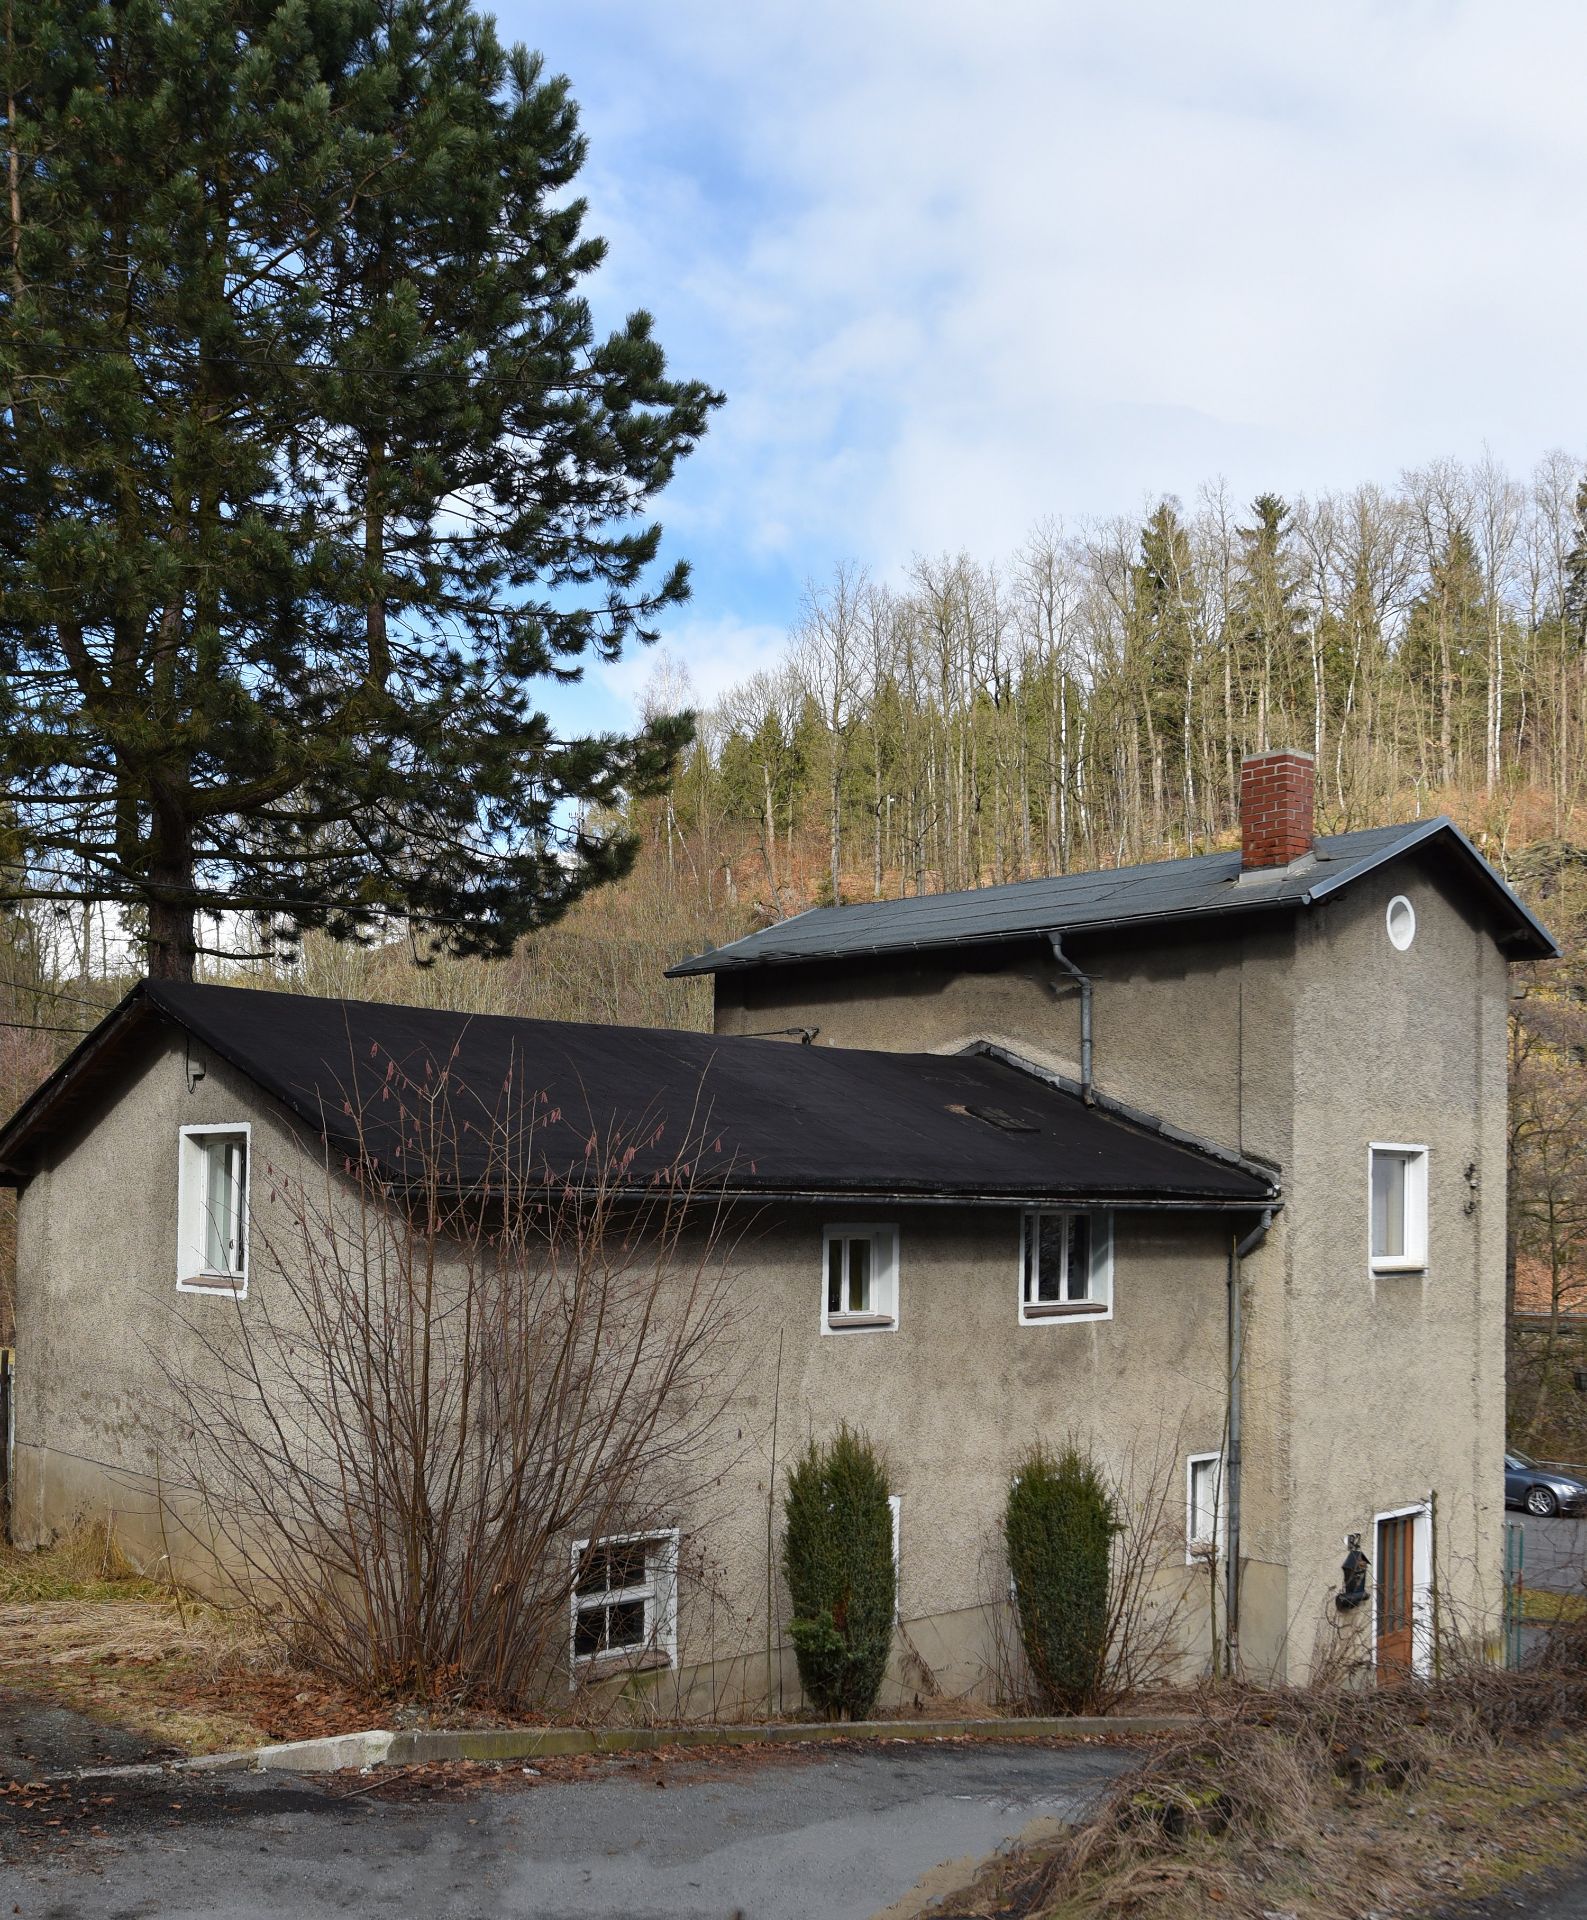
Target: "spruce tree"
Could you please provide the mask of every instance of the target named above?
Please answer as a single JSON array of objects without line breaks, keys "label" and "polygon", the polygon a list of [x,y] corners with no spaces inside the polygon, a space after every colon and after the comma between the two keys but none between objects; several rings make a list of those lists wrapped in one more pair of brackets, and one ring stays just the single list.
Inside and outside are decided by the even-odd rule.
[{"label": "spruce tree", "polygon": [[116,901],[146,930],[151,973],[190,974],[207,914],[249,916],[268,946],[317,927],[350,939],[406,926],[421,952],[499,953],[633,858],[628,837],[585,834],[581,817],[664,780],[689,733],[687,716],[662,717],[631,738],[557,739],[532,689],[655,636],[658,617],[687,596],[687,568],[660,569],[651,502],[702,433],[719,394],[669,375],[646,313],[601,340],[580,289],[603,255],[571,190],[586,153],[568,86],[461,0],[10,0],[2,43],[11,192],[0,271],[0,773],[15,799],[35,893]]}]

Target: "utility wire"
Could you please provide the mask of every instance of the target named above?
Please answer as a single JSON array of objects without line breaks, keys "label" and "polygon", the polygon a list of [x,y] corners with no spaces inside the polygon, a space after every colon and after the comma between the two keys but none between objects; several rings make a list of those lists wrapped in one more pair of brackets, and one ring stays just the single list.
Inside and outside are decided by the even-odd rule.
[{"label": "utility wire", "polygon": [[13,1030],[82,1035],[95,1031],[94,1029],[5,1020],[0,1020],[0,1027]]},{"label": "utility wire", "polygon": [[21,994],[30,994],[81,1005],[100,1013],[110,1010],[104,1002],[83,996],[46,984],[30,984],[0,977],[0,988]]}]

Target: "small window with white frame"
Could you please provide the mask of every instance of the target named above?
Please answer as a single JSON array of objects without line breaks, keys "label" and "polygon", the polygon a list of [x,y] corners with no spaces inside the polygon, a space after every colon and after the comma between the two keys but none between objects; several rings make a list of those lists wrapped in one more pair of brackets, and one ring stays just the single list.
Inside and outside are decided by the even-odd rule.
[{"label": "small window with white frame", "polygon": [[1221,1556],[1225,1527],[1224,1464],[1220,1453],[1192,1454],[1187,1461],[1187,1500],[1186,1555],[1188,1563],[1206,1562]]},{"label": "small window with white frame", "polygon": [[1395,1143],[1373,1143],[1369,1151],[1370,1228],[1370,1262],[1373,1273],[1416,1272],[1426,1267],[1428,1203],[1427,1192],[1428,1149],[1424,1146]]},{"label": "small window with white frame", "polygon": [[679,1534],[675,1528],[651,1533],[625,1535],[575,1542],[572,1551],[570,1652],[573,1680],[610,1665],[677,1666],[676,1597]]},{"label": "small window with white frame", "polygon": [[1113,1311],[1112,1262],[1112,1217],[1106,1211],[1027,1209],[1021,1223],[1019,1317],[1022,1324],[1074,1318],[1110,1319]]},{"label": "small window with white frame", "polygon": [[823,1234],[823,1287],[822,1328],[824,1333],[895,1329],[898,1323],[898,1229],[892,1225],[828,1225]]},{"label": "small window with white frame", "polygon": [[235,1296],[246,1292],[250,1127],[244,1124],[181,1127],[179,1143],[177,1284],[180,1290],[230,1293]]}]

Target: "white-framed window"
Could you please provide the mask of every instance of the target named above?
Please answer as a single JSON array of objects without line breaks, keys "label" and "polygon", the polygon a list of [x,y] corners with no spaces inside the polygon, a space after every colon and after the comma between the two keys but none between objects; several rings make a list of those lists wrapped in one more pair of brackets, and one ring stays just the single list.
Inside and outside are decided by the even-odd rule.
[{"label": "white-framed window", "polygon": [[822,1333],[895,1329],[898,1323],[898,1228],[888,1225],[844,1224],[826,1226],[823,1237]]},{"label": "white-framed window", "polygon": [[574,1680],[608,1662],[673,1667],[677,1664],[676,1599],[679,1534],[675,1528],[651,1533],[621,1535],[574,1542],[572,1550],[572,1589],[570,1603],[570,1662]]},{"label": "white-framed window", "polygon": [[1020,1324],[1076,1318],[1111,1319],[1113,1311],[1112,1256],[1112,1216],[1105,1211],[1026,1209],[1021,1218],[1019,1293]]},{"label": "white-framed window", "polygon": [[888,1498],[891,1520],[891,1541],[895,1577],[894,1590],[894,1622],[901,1620],[900,1596],[901,1590],[901,1495],[893,1494]]},{"label": "white-framed window", "polygon": [[1226,1530],[1224,1464],[1220,1453],[1191,1454],[1187,1460],[1186,1563],[1202,1562],[1221,1556]]},{"label": "white-framed window", "polygon": [[1370,1267],[1374,1273],[1422,1271],[1427,1264],[1428,1150],[1424,1145],[1397,1143],[1373,1143],[1369,1150]]},{"label": "white-framed window", "polygon": [[177,1283],[179,1290],[239,1294],[246,1292],[250,1130],[248,1123],[181,1127],[179,1137]]}]

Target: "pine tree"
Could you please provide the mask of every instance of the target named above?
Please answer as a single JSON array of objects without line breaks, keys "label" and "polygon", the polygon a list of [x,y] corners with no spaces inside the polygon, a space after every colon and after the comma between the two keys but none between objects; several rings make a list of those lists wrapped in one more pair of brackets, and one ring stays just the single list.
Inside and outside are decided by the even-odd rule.
[{"label": "pine tree", "polygon": [[1290,506],[1277,495],[1264,492],[1252,502],[1253,525],[1237,529],[1241,545],[1241,570],[1235,596],[1238,643],[1248,674],[1257,680],[1257,708],[1254,745],[1261,751],[1273,745],[1298,745],[1312,730],[1301,731],[1299,717],[1305,706],[1300,691],[1304,651],[1296,564],[1288,546],[1291,518]]},{"label": "pine tree", "polygon": [[312,927],[365,940],[392,922],[412,928],[421,952],[499,953],[633,858],[627,836],[583,833],[584,814],[664,781],[689,732],[687,716],[662,717],[631,738],[557,740],[532,687],[655,636],[657,616],[687,596],[687,568],[657,569],[660,528],[643,516],[721,399],[702,384],[670,379],[646,313],[600,341],[579,288],[603,256],[570,189],[586,154],[568,87],[459,0],[118,0],[96,7],[9,0],[4,41],[10,215],[0,273],[0,770],[16,799],[35,892],[113,900],[146,928],[151,972],[190,974],[205,915],[245,914],[277,945]]},{"label": "pine tree", "polygon": [[1473,540],[1465,528],[1453,526],[1441,550],[1433,556],[1426,585],[1411,604],[1401,649],[1401,668],[1423,702],[1426,759],[1428,776],[1448,786],[1456,779],[1457,765],[1476,721],[1474,700],[1487,666],[1488,592]]},{"label": "pine tree", "polygon": [[1137,702],[1145,737],[1155,822],[1163,822],[1170,798],[1186,798],[1187,749],[1197,634],[1193,554],[1177,504],[1165,498],[1140,530],[1139,558],[1133,569],[1128,671],[1137,688]]},{"label": "pine tree", "polygon": [[1567,628],[1579,649],[1587,649],[1587,478],[1577,488],[1574,503],[1574,543],[1565,560],[1564,616]]}]

